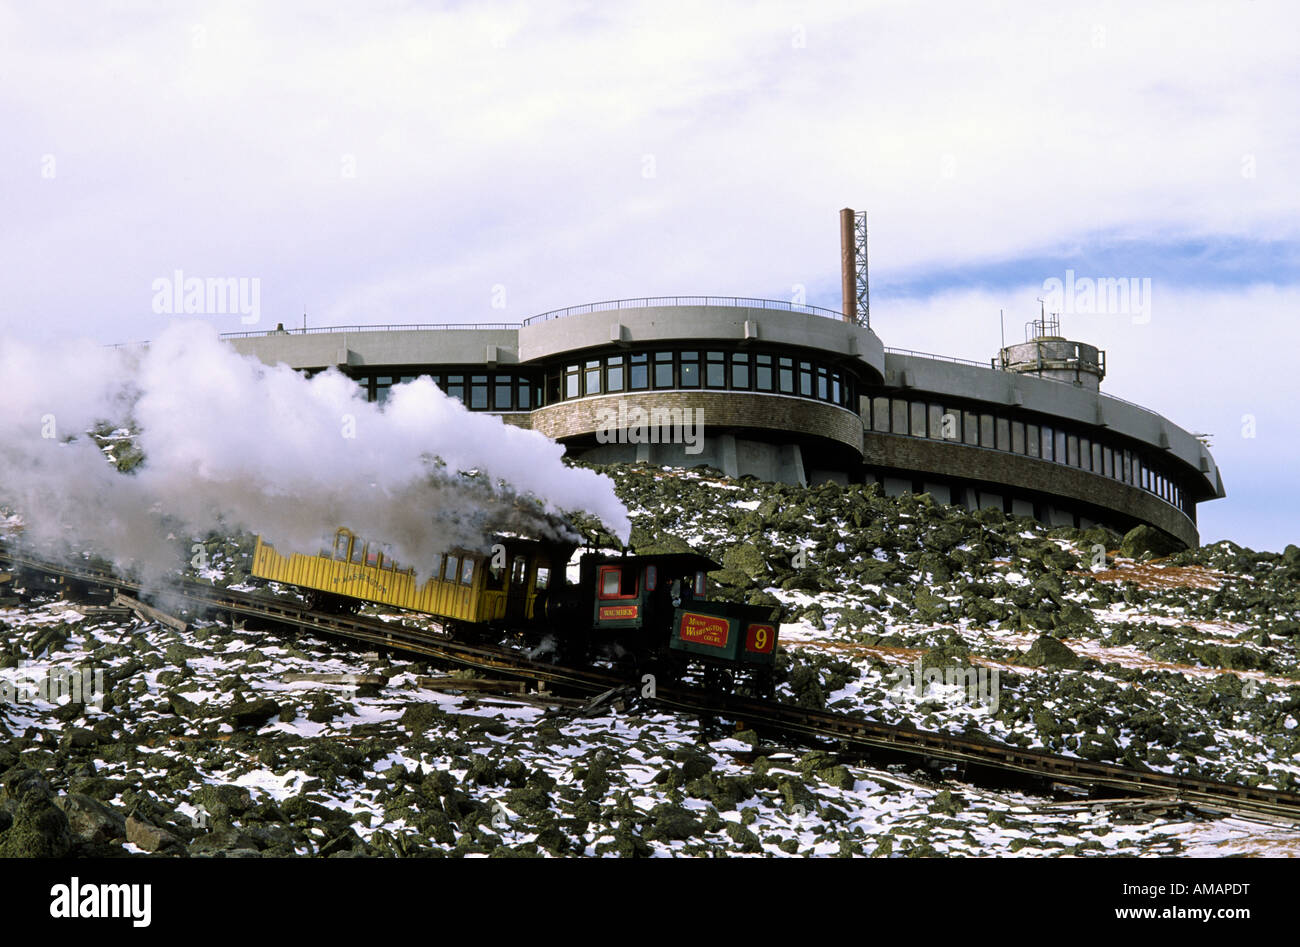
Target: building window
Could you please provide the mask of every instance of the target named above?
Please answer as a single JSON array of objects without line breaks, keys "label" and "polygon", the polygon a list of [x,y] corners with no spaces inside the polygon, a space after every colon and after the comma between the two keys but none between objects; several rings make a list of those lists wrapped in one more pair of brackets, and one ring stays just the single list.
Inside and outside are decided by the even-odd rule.
[{"label": "building window", "polygon": [[891,433],[908,435],[908,402],[900,399],[892,399],[892,414],[890,427]]},{"label": "building window", "polygon": [[624,390],[624,356],[612,356],[607,361],[607,391],[616,392]]},{"label": "building window", "polygon": [[673,388],[673,368],[671,352],[656,352],[654,356],[655,363],[654,368],[654,388]]},{"label": "building window", "polygon": [[1091,469],[1095,472],[1102,473],[1102,446],[1094,440],[1091,444]]},{"label": "building window", "polygon": [[992,414],[982,414],[980,417],[980,445],[984,447],[991,448],[995,447],[994,430],[994,420]]},{"label": "building window", "polygon": [[731,357],[732,364],[731,368],[732,374],[731,386],[735,389],[746,390],[750,388],[749,355],[744,353],[733,353]]},{"label": "building window", "polygon": [[806,397],[812,397],[813,393],[812,368],[811,363],[806,361],[801,361],[799,369],[799,395]]},{"label": "building window", "polygon": [[841,375],[837,372],[831,374],[832,401],[836,404],[843,406],[847,406],[848,400],[846,391],[842,386]]},{"label": "building window", "polygon": [[1067,462],[1070,466],[1079,467],[1080,463],[1079,441],[1077,435],[1072,434],[1067,436]]},{"label": "building window", "polygon": [[[824,401],[829,399],[829,377],[828,370],[824,367],[818,365],[817,372],[817,398]],[[924,431],[924,425],[922,422],[921,428],[922,434]]]},{"label": "building window", "polygon": [[1066,434],[1062,429],[1055,431],[1055,453],[1054,455],[1056,462],[1064,464],[1067,456],[1066,439]]},{"label": "building window", "polygon": [[779,389],[781,393],[790,394],[794,394],[794,378],[793,359],[789,358],[779,358]]},{"label": "building window", "polygon": [[493,399],[493,409],[507,411],[512,409],[513,405],[511,375],[495,375]]},{"label": "building window", "polygon": [[680,379],[680,387],[685,388],[696,388],[700,386],[700,369],[698,352],[692,351],[681,352]]},{"label": "building window", "polygon": [[910,406],[910,430],[912,435],[922,437],[927,437],[926,420],[926,405],[921,402],[912,402]]},{"label": "building window", "polygon": [[520,410],[531,410],[534,406],[532,402],[532,385],[527,379],[519,379],[517,383],[517,402],[516,407]]},{"label": "building window", "polygon": [[633,390],[643,390],[649,387],[649,370],[647,354],[634,354],[629,357],[629,387]]},{"label": "building window", "polygon": [[928,433],[931,438],[943,438],[945,435],[943,418],[944,416],[942,406],[937,404],[928,404],[927,409]]},{"label": "building window", "polygon": [[473,375],[470,379],[470,397],[469,406],[474,410],[485,410],[488,405],[488,388],[486,375]]},{"label": "building window", "polygon": [[599,359],[586,361],[584,371],[584,394],[589,395],[597,395],[602,393],[601,376],[601,363]]},{"label": "building window", "polygon": [[565,373],[565,398],[572,399],[580,396],[580,368],[577,364],[566,366]]},{"label": "building window", "polygon": [[977,413],[966,411],[963,414],[963,427],[964,443],[971,446],[978,446],[979,442],[979,421]]},{"label": "building window", "polygon": [[1053,428],[1046,426],[1041,427],[1042,435],[1042,450],[1041,455],[1043,460],[1050,461],[1055,460],[1054,445],[1055,442]]},{"label": "building window", "polygon": [[759,391],[771,392],[774,388],[774,380],[771,355],[755,355],[755,366],[756,386]]},{"label": "building window", "polygon": [[1023,422],[1017,421],[1011,423],[1011,451],[1018,454],[1025,454],[1026,449],[1025,432],[1025,426]]},{"label": "building window", "polygon": [[874,431],[882,433],[888,433],[890,429],[889,420],[889,399],[882,397],[874,397],[872,401],[872,426]]},{"label": "building window", "polygon": [[447,394],[451,397],[464,402],[466,401],[464,380],[465,376],[457,374],[447,376]]},{"label": "building window", "polygon": [[706,386],[710,388],[726,388],[726,369],[725,354],[721,352],[708,352],[706,356],[705,381]]}]

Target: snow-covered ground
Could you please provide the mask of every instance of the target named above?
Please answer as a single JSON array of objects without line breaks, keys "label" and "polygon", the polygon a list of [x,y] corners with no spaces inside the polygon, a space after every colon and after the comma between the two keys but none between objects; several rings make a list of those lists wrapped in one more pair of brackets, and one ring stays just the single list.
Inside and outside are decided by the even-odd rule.
[{"label": "snow-covered ground", "polygon": [[[421,686],[418,678],[445,670],[375,658],[336,643],[198,621],[184,635],[134,618],[104,618],[64,600],[0,609],[0,687],[40,677],[52,667],[103,672],[108,694],[104,708],[26,694],[0,705],[0,804],[14,808],[33,772],[43,778],[85,853],[267,854],[828,855],[1293,854],[1300,829],[1190,814],[1091,805],[971,786],[940,770],[899,766],[881,769],[805,747],[770,745],[724,721],[699,721],[639,706],[587,716],[502,695],[462,695]],[[800,490],[694,472],[626,469],[616,475],[643,543],[688,543],[723,562],[713,594],[784,606],[779,693],[782,699],[938,730],[979,732],[1011,743],[1235,781],[1295,786],[1300,703],[1295,650],[1284,623],[1297,617],[1286,584],[1289,561],[1211,547],[1185,555],[1198,562],[1142,564],[1108,555],[1106,571],[1087,568],[1093,537],[841,488]],[[245,552],[218,542],[205,569],[209,578],[242,582]],[[983,669],[986,690],[911,680],[918,663],[944,673]],[[286,680],[299,673],[381,674],[388,683],[358,687]]]}]

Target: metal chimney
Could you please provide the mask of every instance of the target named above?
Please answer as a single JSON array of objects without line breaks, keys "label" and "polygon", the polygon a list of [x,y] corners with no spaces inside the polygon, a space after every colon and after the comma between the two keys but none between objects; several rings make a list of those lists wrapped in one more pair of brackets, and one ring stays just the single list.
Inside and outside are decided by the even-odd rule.
[{"label": "metal chimney", "polygon": [[854,211],[848,207],[840,210],[840,228],[842,259],[842,312],[845,322],[857,322],[856,257],[856,245],[854,229]]},{"label": "metal chimney", "polygon": [[840,211],[840,223],[842,258],[842,313],[845,321],[869,327],[869,287],[866,212],[855,212],[848,207]]}]

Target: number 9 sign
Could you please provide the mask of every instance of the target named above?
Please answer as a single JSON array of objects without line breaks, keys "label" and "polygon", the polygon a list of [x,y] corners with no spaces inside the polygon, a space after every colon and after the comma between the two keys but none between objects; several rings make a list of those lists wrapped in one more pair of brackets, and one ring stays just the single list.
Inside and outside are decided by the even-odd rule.
[{"label": "number 9 sign", "polygon": [[774,648],[776,637],[774,626],[763,624],[750,624],[747,629],[746,636],[745,651],[762,654],[770,653]]}]

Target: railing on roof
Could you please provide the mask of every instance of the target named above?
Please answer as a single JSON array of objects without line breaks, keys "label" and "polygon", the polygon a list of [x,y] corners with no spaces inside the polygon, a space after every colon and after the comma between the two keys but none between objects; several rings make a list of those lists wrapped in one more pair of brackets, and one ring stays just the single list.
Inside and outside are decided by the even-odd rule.
[{"label": "railing on roof", "polygon": [[604,311],[669,306],[714,306],[792,311],[843,321],[843,314],[826,308],[775,300],[745,297],[705,296],[668,296],[664,297],[642,297],[595,302],[549,311],[527,318],[521,323],[467,323],[365,325],[275,329],[252,332],[222,333],[222,339],[254,338],[278,335],[293,335],[372,331],[481,330],[515,330],[525,326],[571,315]]},{"label": "railing on roof", "polygon": [[785,301],[743,297],[707,296],[670,296],[666,297],[644,297],[604,301],[568,307],[543,313],[524,320],[524,326],[570,315],[602,311],[669,306],[713,306],[780,310],[797,312],[840,320],[844,319],[843,314],[830,309]]},{"label": "railing on roof", "polygon": [[224,333],[219,336],[223,339],[253,338],[280,335],[329,334],[333,333],[364,332],[450,330],[516,330],[521,327],[521,323],[441,323],[437,324],[407,324],[365,325],[286,328],[251,332],[240,332]]},{"label": "railing on roof", "polygon": [[993,368],[992,360],[988,363],[972,360],[894,347],[884,347],[884,353],[895,354],[933,359],[985,368]]}]

